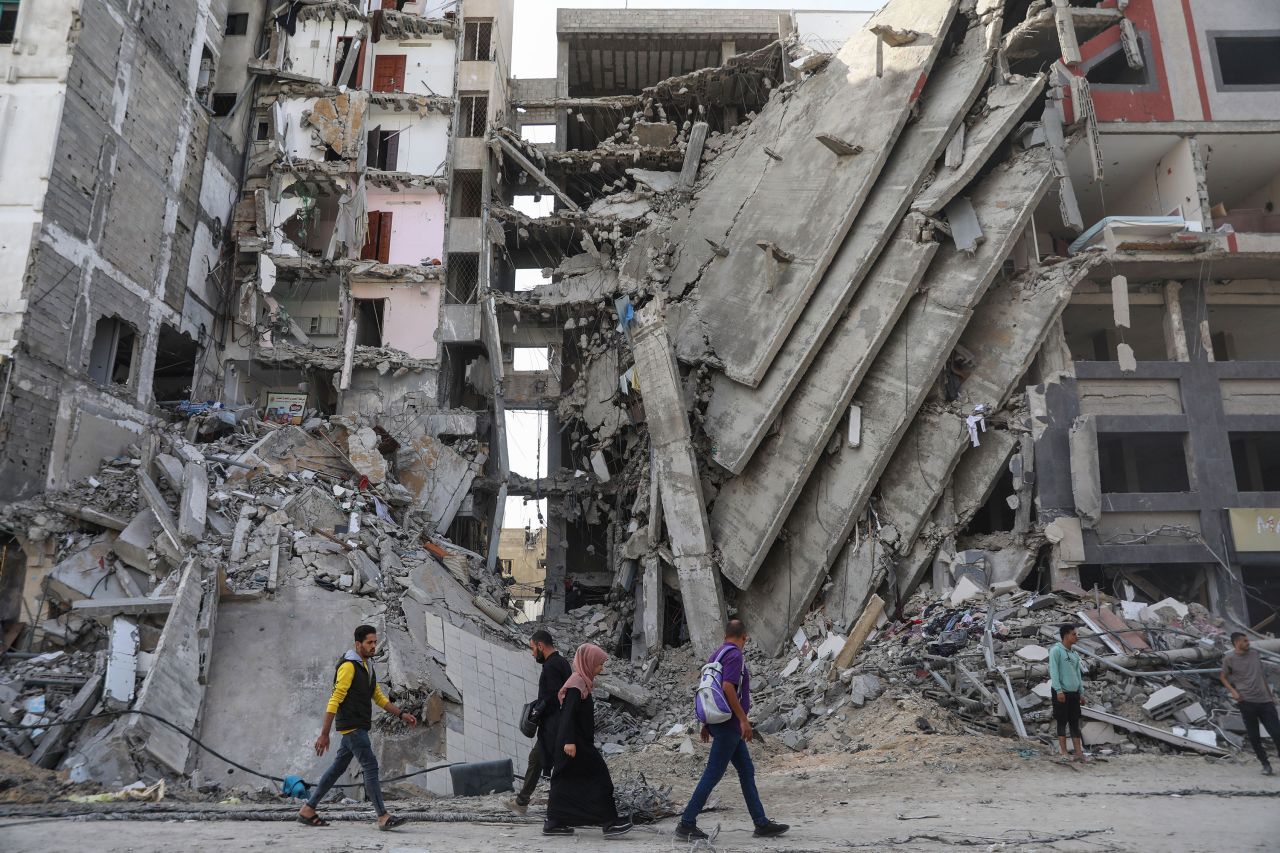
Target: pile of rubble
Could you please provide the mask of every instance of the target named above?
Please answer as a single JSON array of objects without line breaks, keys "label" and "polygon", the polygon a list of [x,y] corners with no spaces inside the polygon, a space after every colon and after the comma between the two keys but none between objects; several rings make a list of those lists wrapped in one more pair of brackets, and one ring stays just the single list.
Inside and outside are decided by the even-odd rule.
[{"label": "pile of rubble", "polygon": [[[460,695],[420,643],[422,608],[448,609],[450,618],[509,643],[518,642],[501,578],[487,569],[485,558],[443,537],[484,460],[483,449],[473,438],[425,433],[403,440],[358,419],[309,417],[302,425],[272,423],[214,406],[148,434],[124,456],[104,461],[96,474],[66,490],[5,507],[5,526],[25,533],[29,608],[42,618],[7,634],[0,674],[0,718],[31,729],[0,729],[0,744],[43,768],[70,768],[72,781],[188,774],[191,748],[187,737],[142,716],[114,719],[109,712],[146,711],[193,732],[202,718],[219,602],[268,601],[291,587],[307,586],[364,599],[388,638],[390,692],[399,703],[439,722],[442,702],[461,703]],[[412,625],[405,611],[411,601],[417,609]],[[87,724],[53,725],[94,716]]]}]

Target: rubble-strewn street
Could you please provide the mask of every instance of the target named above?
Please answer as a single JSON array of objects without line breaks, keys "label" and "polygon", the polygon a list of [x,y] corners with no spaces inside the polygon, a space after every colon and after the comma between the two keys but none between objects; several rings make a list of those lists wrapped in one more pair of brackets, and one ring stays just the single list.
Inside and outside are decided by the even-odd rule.
[{"label": "rubble-strewn street", "polygon": [[[1275,693],[1280,674],[1280,96],[1280,6],[1258,0],[881,0],[796,9],[577,9],[551,0],[171,0],[0,0],[0,550],[0,831],[4,849],[546,850],[605,844],[594,825],[653,849],[1273,850]],[[749,792],[751,767],[738,735],[749,740],[767,813],[745,810],[734,772],[719,783],[693,837],[702,769],[729,755]],[[726,707],[713,754],[701,740],[693,694]],[[512,796],[540,763],[559,787]]]}]

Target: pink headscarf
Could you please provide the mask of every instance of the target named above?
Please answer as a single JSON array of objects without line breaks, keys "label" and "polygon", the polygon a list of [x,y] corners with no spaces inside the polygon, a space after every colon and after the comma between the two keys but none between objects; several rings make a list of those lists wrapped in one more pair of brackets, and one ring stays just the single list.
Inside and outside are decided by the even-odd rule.
[{"label": "pink headscarf", "polygon": [[608,660],[608,654],[597,645],[590,643],[585,643],[576,650],[572,664],[573,672],[557,695],[562,705],[568,689],[577,688],[581,693],[584,699],[591,695],[596,669]]}]

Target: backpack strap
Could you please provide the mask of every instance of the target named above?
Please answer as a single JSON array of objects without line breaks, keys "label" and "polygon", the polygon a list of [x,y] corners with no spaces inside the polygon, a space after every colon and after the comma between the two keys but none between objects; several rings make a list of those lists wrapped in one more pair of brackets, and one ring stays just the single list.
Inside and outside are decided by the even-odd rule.
[{"label": "backpack strap", "polygon": [[[721,663],[722,658],[730,649],[731,644],[727,644],[724,648],[723,646],[710,663]],[[740,692],[746,673],[746,666],[745,655],[743,655],[743,664],[737,684],[737,688]]]}]

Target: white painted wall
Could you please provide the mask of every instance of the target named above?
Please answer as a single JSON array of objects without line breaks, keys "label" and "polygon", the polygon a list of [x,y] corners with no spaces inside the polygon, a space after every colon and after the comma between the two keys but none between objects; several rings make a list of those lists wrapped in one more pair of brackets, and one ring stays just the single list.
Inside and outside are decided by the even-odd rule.
[{"label": "white painted wall", "polygon": [[20,5],[14,44],[0,47],[0,359],[12,355],[26,303],[22,296],[24,276],[33,239],[43,215],[43,206],[66,88],[66,79],[71,60],[69,36],[73,15],[80,9],[80,0],[44,0],[40,4],[26,3]]},{"label": "white painted wall", "polygon": [[370,106],[365,126],[370,130],[380,126],[383,131],[399,131],[396,171],[409,172],[420,175],[444,175],[448,149],[450,116],[440,113],[415,113],[407,111],[398,112],[377,106]]},{"label": "white painted wall", "polygon": [[367,28],[362,22],[338,17],[331,20],[312,20],[300,21],[293,36],[287,36],[284,70],[316,80],[327,85],[332,82],[334,65],[338,54],[338,39],[342,37],[361,37]]},{"label": "white painted wall", "polygon": [[402,55],[406,57],[405,68],[404,91],[412,94],[450,96],[453,91],[456,43],[439,35],[428,39],[409,41],[395,41],[385,38],[368,46],[364,76],[364,88],[372,89],[373,71],[377,56]]},{"label": "white painted wall", "polygon": [[1202,218],[1198,196],[1190,141],[1184,138],[1179,140],[1126,190],[1118,200],[1108,206],[1113,215],[1163,216],[1173,214],[1176,208],[1181,208],[1181,214],[1189,221],[1201,222]]}]

